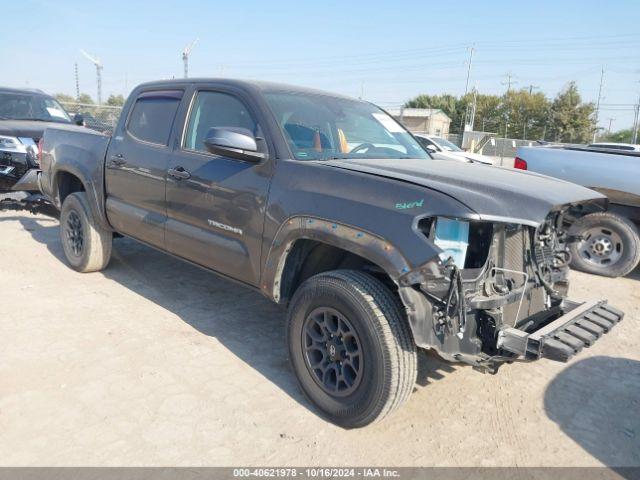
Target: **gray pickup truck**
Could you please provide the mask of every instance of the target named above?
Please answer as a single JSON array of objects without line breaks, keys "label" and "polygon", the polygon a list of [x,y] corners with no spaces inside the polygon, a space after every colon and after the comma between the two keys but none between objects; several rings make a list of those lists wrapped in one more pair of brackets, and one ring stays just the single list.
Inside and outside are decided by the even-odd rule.
[{"label": "gray pickup truck", "polygon": [[640,236],[638,228],[640,224],[640,152],[621,148],[626,146],[611,144],[595,144],[588,146],[555,146],[521,147],[517,151],[514,167],[551,176],[582,185],[606,195],[610,202],[608,212],[598,212],[583,216],[573,223],[570,234],[576,241],[570,243],[570,252],[572,256],[571,266],[590,273],[613,277],[624,276],[633,271],[640,262]]},{"label": "gray pickup truck", "polygon": [[302,391],[326,418],[345,427],[360,427],[387,416],[409,397],[417,377],[417,348],[434,349],[444,358],[494,373],[503,362],[530,361],[545,357],[563,362],[608,332],[624,315],[602,299],[580,304],[567,299],[566,217],[571,218],[606,208],[605,196],[573,184],[525,172],[432,159],[410,134],[386,113],[370,103],[302,88],[255,82],[190,79],[143,84],[135,89],[128,99],[113,136],[51,128],[43,136],[40,189],[60,210],[60,235],[68,263],[79,272],[99,271],[109,264],[114,234],[131,237],[260,291],[271,300],[289,306],[284,343]]}]

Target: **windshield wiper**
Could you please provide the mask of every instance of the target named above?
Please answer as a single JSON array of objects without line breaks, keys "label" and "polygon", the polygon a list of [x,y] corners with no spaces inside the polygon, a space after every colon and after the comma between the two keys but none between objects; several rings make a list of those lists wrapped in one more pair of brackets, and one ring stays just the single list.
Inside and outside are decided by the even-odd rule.
[{"label": "windshield wiper", "polygon": [[49,121],[41,118],[32,118],[26,117],[24,118],[12,118],[12,120],[23,121]]}]

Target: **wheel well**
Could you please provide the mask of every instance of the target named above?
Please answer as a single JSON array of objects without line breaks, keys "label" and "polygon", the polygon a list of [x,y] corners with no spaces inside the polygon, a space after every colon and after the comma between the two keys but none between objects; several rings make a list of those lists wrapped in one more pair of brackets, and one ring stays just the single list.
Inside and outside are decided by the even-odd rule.
[{"label": "wheel well", "polygon": [[397,287],[389,275],[378,265],[350,251],[328,244],[314,240],[302,239],[295,242],[288,255],[280,279],[280,302],[287,303],[301,284],[306,280],[314,275],[331,270],[345,269],[365,271],[379,279],[395,292]]},{"label": "wheel well", "polygon": [[69,194],[77,192],[85,191],[85,188],[81,180],[76,176],[68,172],[59,172],[57,175],[57,181],[58,197],[61,206],[64,200]]}]

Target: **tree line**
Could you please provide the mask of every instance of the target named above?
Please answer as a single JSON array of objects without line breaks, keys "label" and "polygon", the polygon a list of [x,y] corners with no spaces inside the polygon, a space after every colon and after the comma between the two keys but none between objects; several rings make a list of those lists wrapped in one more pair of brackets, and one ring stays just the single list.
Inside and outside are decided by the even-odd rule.
[{"label": "tree line", "polygon": [[[76,98],[66,94],[62,93],[58,93],[54,96],[59,102],[64,103],[77,103],[87,105],[94,105],[96,104],[90,95],[86,93],[82,93]],[[113,95],[112,93],[102,105],[111,106],[123,106],[125,101],[124,95]]]},{"label": "tree line", "polygon": [[[575,82],[571,82],[553,99],[548,98],[543,92],[534,92],[530,89],[509,90],[503,96],[482,94],[476,94],[476,111],[473,130],[491,132],[510,138],[515,138],[573,143],[583,143],[591,141],[596,128],[595,119],[595,105],[591,102],[583,102]],[[448,94],[436,95],[420,95],[406,102],[405,108],[439,108],[451,118],[450,133],[458,133],[462,131],[466,113],[473,103],[474,93],[470,93],[460,97]]]}]

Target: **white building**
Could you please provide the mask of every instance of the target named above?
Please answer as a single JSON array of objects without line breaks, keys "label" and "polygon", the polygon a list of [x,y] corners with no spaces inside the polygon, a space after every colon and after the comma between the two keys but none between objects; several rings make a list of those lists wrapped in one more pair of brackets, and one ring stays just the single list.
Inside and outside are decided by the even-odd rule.
[{"label": "white building", "polygon": [[401,107],[387,109],[387,112],[406,127],[409,131],[417,133],[424,133],[437,136],[446,136],[449,132],[451,118],[440,109],[418,108],[407,108]]}]

